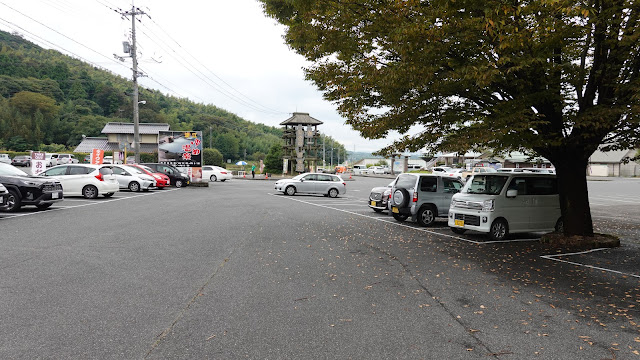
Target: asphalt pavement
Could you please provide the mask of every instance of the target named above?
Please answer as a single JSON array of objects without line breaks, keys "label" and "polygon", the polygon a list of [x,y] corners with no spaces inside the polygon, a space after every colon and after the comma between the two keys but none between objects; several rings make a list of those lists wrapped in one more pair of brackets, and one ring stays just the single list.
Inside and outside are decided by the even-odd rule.
[{"label": "asphalt pavement", "polygon": [[28,208],[14,215],[0,214],[0,308],[4,316],[0,326],[0,358],[131,359],[255,358],[266,359],[333,358],[418,359],[638,359],[640,340],[637,309],[640,304],[637,229],[640,222],[636,206],[639,181],[589,183],[596,228],[623,229],[623,247],[568,255],[537,242],[539,234],[527,234],[502,242],[491,242],[479,234],[454,235],[441,218],[431,229],[398,222],[367,207],[368,189],[388,183],[388,179],[357,177],[348,183],[347,195],[333,200],[320,196],[287,196],[274,192],[272,181],[250,181],[237,179],[200,188],[191,187],[145,193],[120,192],[110,199],[68,198],[43,212]]}]

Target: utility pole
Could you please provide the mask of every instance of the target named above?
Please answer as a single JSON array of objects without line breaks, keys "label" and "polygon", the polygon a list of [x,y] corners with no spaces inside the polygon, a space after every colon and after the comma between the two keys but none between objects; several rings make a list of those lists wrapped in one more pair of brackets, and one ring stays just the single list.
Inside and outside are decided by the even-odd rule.
[{"label": "utility pole", "polygon": [[332,139],[331,148],[331,158],[330,156],[331,167],[333,170],[333,156],[334,158],[333,153],[334,148],[333,145],[333,141]]},{"label": "utility pole", "polygon": [[132,6],[131,11],[127,11],[120,14],[124,16],[131,16],[132,26],[132,37],[131,52],[133,76],[133,96],[132,94],[133,110],[134,134],[133,145],[135,156],[135,162],[140,164],[140,145],[139,122],[139,99],[138,82],[137,78],[142,75],[138,74],[137,61],[137,54],[136,35],[135,24],[137,15],[147,15],[142,11],[135,8],[132,0]]},{"label": "utility pole", "polygon": [[325,137],[323,134],[323,169],[327,170],[326,169],[326,165],[325,156],[326,152],[325,147]]}]

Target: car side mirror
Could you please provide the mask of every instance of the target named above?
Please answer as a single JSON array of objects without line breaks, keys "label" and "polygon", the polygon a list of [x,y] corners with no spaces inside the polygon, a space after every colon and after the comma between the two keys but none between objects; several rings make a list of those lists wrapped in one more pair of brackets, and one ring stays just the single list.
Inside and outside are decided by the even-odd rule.
[{"label": "car side mirror", "polygon": [[514,198],[516,197],[518,192],[517,189],[509,189],[508,191],[507,189],[506,197],[509,198]]},{"label": "car side mirror", "polygon": [[302,182],[304,182],[306,180],[302,178],[302,179],[299,180]]}]

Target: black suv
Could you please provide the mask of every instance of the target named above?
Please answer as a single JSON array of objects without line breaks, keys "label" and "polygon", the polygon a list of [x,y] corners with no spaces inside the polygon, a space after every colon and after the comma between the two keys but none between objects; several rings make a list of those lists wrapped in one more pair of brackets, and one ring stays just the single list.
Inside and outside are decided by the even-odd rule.
[{"label": "black suv", "polygon": [[176,186],[178,188],[189,185],[191,180],[186,176],[181,173],[178,169],[171,165],[164,164],[158,163],[143,163],[140,165],[144,165],[152,169],[156,172],[161,173],[167,175],[170,179],[171,184]]},{"label": "black suv", "polygon": [[45,209],[49,207],[54,203],[63,200],[63,190],[60,181],[39,177],[30,176],[18,169],[8,164],[0,164],[0,181],[7,189],[9,194],[5,205],[0,207],[0,211],[11,212],[16,212],[24,205],[34,205],[40,209]]}]

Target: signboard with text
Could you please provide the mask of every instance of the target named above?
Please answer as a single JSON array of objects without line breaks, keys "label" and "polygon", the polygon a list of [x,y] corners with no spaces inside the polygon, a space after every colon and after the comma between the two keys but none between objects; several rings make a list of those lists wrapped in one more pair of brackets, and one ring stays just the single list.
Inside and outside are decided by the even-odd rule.
[{"label": "signboard with text", "polygon": [[98,149],[92,149],[91,158],[91,164],[98,165],[103,163],[104,155],[104,150]]},{"label": "signboard with text", "polygon": [[43,172],[46,168],[46,156],[45,152],[32,152],[31,155],[31,171],[32,175],[38,175]]},{"label": "signboard with text", "polygon": [[178,167],[202,167],[202,131],[189,131],[185,132],[173,131],[159,131],[158,156],[158,162],[171,165]]},{"label": "signboard with text", "polygon": [[178,168],[187,168],[189,174],[192,179],[201,179],[202,155],[203,146],[202,141],[202,131],[159,131],[158,144],[158,162],[174,166]]}]

